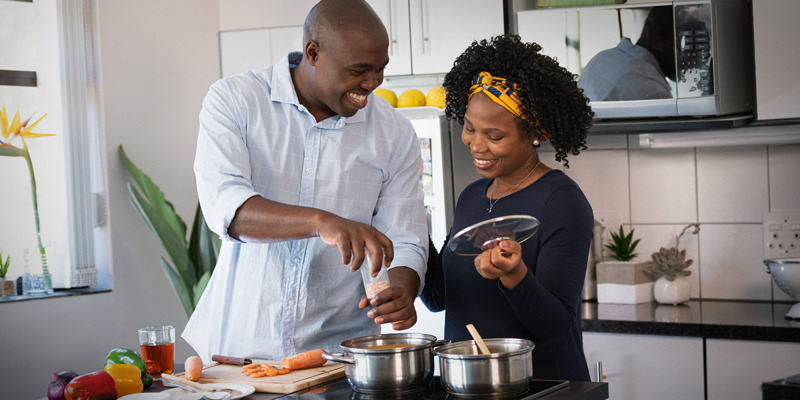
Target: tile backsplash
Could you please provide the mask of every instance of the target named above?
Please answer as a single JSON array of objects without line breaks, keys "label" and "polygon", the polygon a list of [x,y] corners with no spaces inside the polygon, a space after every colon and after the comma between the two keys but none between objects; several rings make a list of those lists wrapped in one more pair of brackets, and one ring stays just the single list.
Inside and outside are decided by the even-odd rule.
[{"label": "tile backsplash", "polygon": [[[576,156],[569,156],[570,168],[565,170],[582,188],[593,208],[595,217],[616,224],[605,229],[618,229],[621,222],[627,229],[633,228],[640,241],[637,260],[650,260],[650,255],[661,247],[673,247],[676,237],[687,224],[700,223],[700,232],[695,236],[688,231],[680,239],[680,247],[687,249],[687,257],[694,260],[689,278],[692,285],[692,298],[710,299],[763,300],[792,300],[775,286],[763,263],[762,214],[769,211],[800,210],[800,144],[646,149],[629,144],[637,135],[599,135],[590,137],[587,150]],[[544,146],[542,158],[554,168],[557,164]]]}]

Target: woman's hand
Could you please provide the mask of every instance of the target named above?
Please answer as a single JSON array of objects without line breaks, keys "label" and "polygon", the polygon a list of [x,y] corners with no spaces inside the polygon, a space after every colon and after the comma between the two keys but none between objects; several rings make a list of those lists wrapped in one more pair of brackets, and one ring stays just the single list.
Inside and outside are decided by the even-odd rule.
[{"label": "woman's hand", "polygon": [[527,267],[521,257],[521,243],[511,240],[503,240],[497,245],[491,244],[486,250],[475,258],[474,264],[478,273],[486,279],[500,279],[504,287],[509,290],[516,286],[523,279],[527,272]]}]

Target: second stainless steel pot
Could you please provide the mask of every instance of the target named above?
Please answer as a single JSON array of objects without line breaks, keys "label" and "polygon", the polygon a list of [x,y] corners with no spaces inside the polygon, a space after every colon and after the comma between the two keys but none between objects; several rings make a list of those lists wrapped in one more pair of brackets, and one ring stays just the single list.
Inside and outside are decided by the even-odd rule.
[{"label": "second stainless steel pot", "polygon": [[523,393],[527,390],[532,373],[532,351],[535,343],[526,339],[504,338],[483,339],[492,354],[480,354],[474,341],[467,341],[457,342],[439,347],[434,351],[439,356],[441,380],[443,386],[448,393],[461,397],[482,396],[505,396],[519,393]]},{"label": "second stainless steel pot", "polygon": [[433,348],[450,342],[443,340],[437,341],[435,336],[415,333],[403,333],[399,334],[383,334],[360,337],[342,342],[340,346],[343,353],[324,353],[323,357],[328,360],[345,363],[345,372],[352,389],[358,392],[374,394],[387,393],[408,393],[426,389],[433,375]]}]

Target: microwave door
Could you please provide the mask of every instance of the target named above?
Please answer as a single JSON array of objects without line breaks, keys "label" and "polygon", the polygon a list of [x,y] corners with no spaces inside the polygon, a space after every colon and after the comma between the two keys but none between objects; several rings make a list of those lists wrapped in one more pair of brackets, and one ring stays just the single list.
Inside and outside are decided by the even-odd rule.
[{"label": "microwave door", "polygon": [[595,114],[595,118],[635,118],[657,116],[665,117],[678,115],[678,107],[675,99],[670,98],[668,99],[635,100],[619,101],[590,101],[590,105]]}]

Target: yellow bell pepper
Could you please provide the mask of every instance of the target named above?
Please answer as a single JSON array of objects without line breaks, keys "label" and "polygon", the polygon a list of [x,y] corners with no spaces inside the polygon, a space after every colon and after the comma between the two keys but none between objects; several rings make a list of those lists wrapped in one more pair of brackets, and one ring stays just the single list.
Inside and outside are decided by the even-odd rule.
[{"label": "yellow bell pepper", "polygon": [[142,392],[144,388],[141,379],[141,372],[138,366],[126,364],[110,364],[104,368],[112,377],[115,383],[118,398],[129,394],[140,393]]}]

